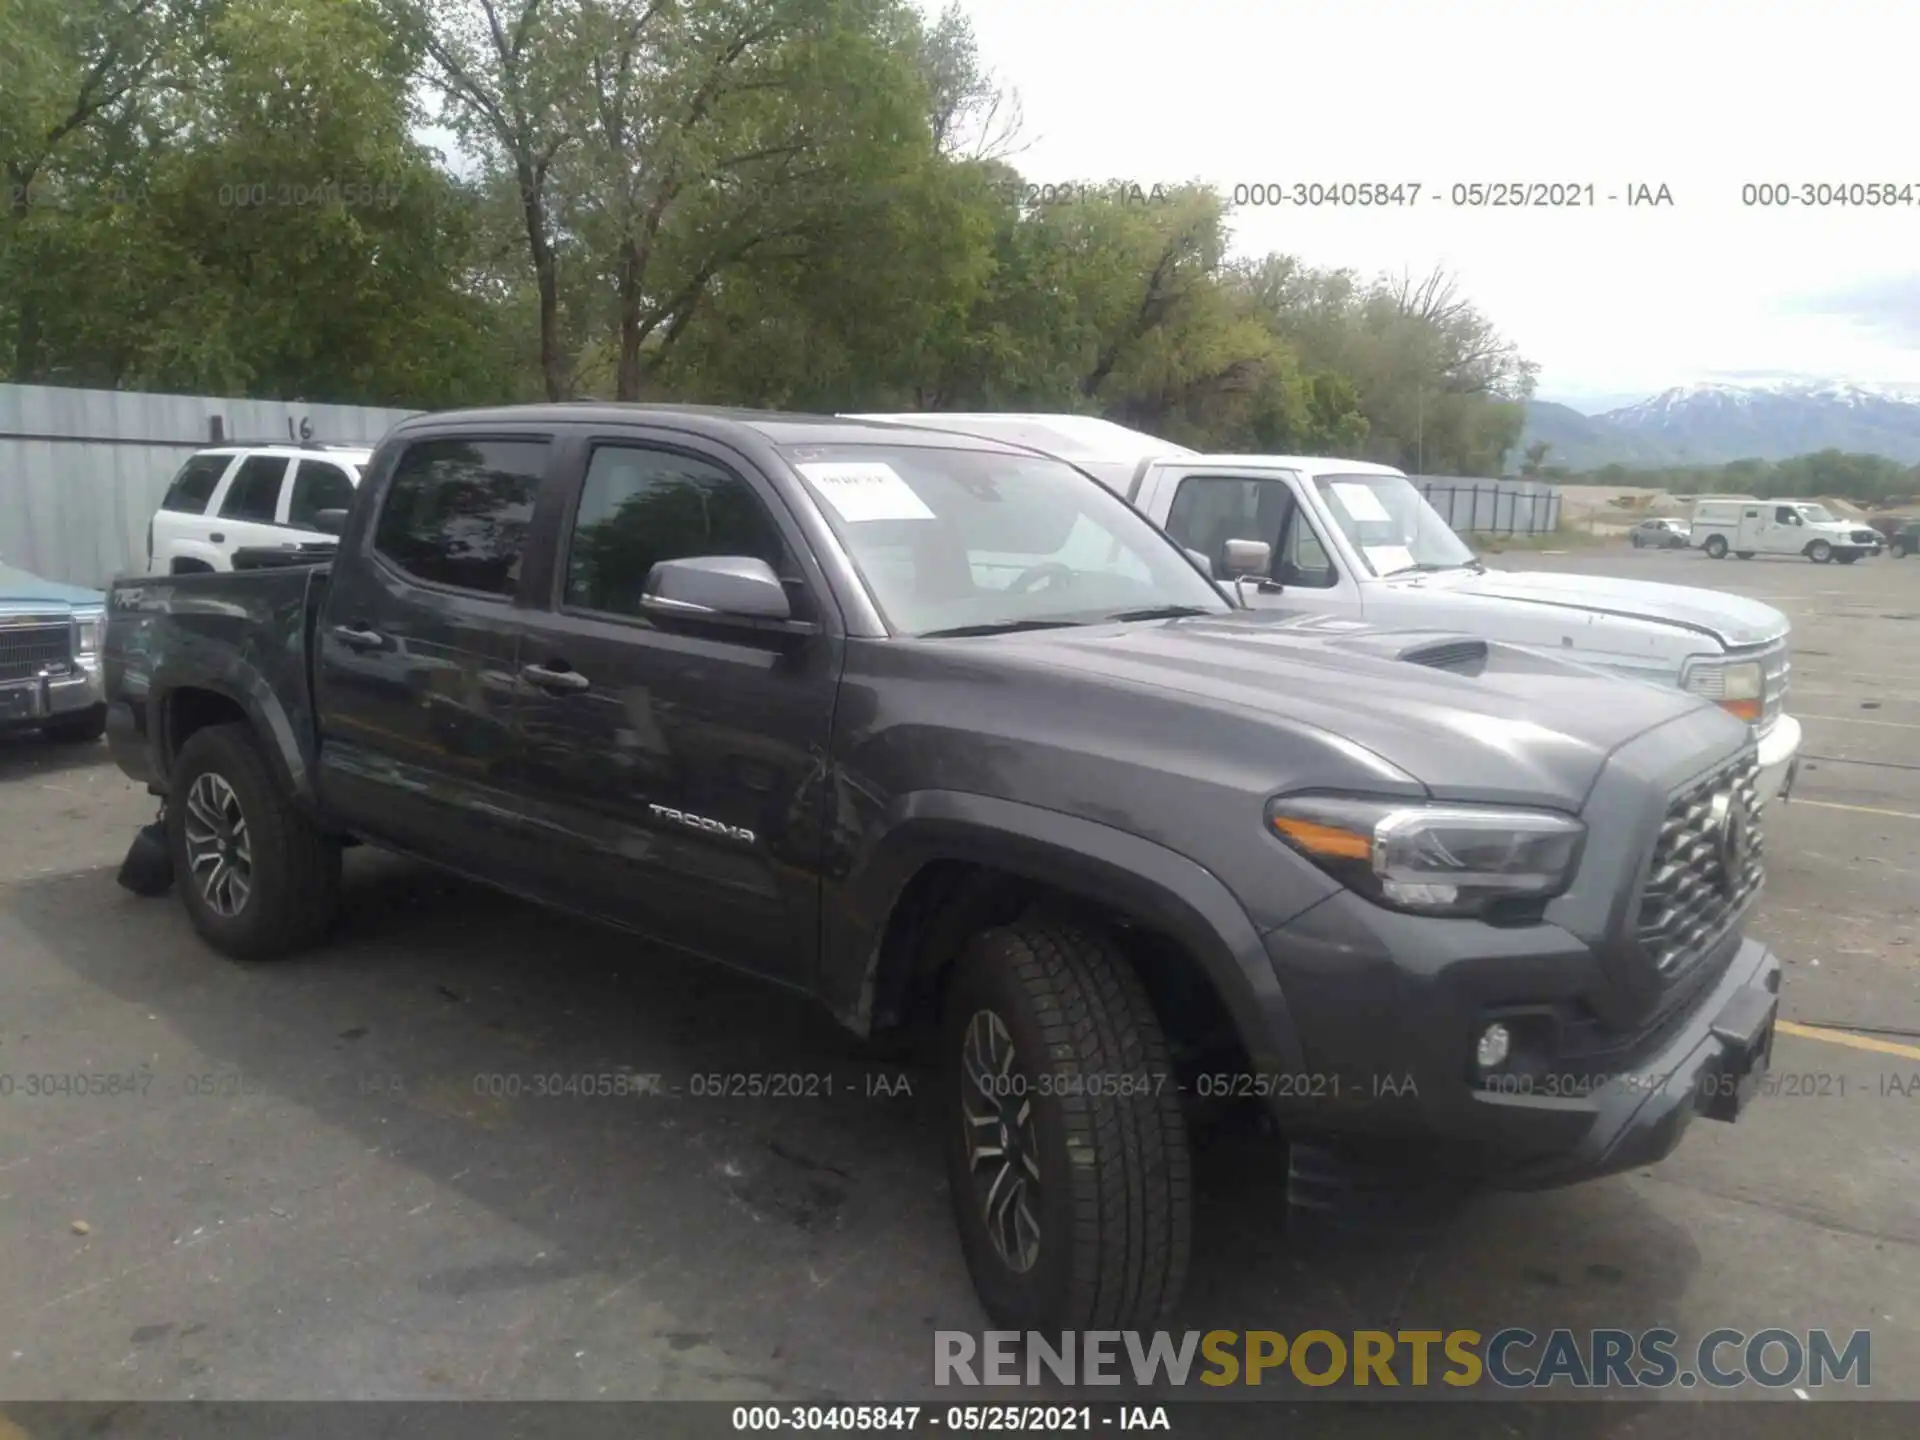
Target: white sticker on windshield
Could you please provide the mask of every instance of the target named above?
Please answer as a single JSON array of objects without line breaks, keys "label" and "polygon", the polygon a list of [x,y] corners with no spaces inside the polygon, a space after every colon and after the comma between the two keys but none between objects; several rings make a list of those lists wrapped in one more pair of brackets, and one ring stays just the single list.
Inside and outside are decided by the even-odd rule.
[{"label": "white sticker on windshield", "polygon": [[850,523],[907,520],[930,520],[938,518],[890,465],[874,462],[819,462],[797,464],[797,470],[842,519]]},{"label": "white sticker on windshield", "polygon": [[1374,522],[1389,521],[1391,517],[1371,487],[1362,483],[1334,482],[1331,487],[1349,516],[1357,522]]},{"label": "white sticker on windshield", "polygon": [[1382,576],[1413,566],[1416,562],[1409,548],[1402,546],[1363,546],[1365,555],[1377,575]]}]

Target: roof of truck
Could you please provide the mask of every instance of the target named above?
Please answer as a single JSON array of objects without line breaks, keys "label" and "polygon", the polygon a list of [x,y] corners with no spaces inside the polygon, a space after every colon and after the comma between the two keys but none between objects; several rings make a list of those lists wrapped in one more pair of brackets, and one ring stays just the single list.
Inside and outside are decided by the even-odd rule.
[{"label": "roof of truck", "polygon": [[1392,466],[1332,457],[1206,453],[1096,417],[1079,415],[1002,412],[905,412],[894,414],[865,413],[851,418],[907,424],[932,430],[998,439],[1039,449],[1069,461],[1134,464],[1147,459],[1173,459],[1194,463],[1294,469],[1311,475],[1335,473],[1396,475],[1405,473]]},{"label": "roof of truck", "polygon": [[1192,449],[1099,417],[1073,414],[1048,414],[1004,412],[905,412],[897,413],[860,413],[845,418],[909,425],[920,428],[999,440],[1045,451],[1064,459],[1116,462],[1133,462],[1146,457],[1185,457],[1197,454]]},{"label": "roof of truck", "polygon": [[530,425],[582,424],[615,426],[637,424],[663,425],[720,440],[747,429],[776,446],[854,444],[872,444],[913,435],[913,443],[942,448],[994,449],[1016,454],[1024,447],[988,436],[932,430],[849,416],[828,416],[740,407],[576,400],[434,412],[409,417],[393,427],[391,437],[451,425],[512,427]]}]

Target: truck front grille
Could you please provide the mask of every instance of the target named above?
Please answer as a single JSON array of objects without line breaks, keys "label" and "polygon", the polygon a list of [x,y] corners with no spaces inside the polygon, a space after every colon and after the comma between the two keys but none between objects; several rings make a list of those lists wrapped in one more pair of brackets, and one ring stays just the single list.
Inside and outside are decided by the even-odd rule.
[{"label": "truck front grille", "polygon": [[1663,978],[1674,979],[1724,938],[1764,882],[1764,840],[1757,792],[1758,756],[1750,751],[1690,785],[1672,798],[1659,831],[1649,875],[1641,899],[1638,934],[1641,945]]},{"label": "truck front grille", "polygon": [[1760,656],[1763,672],[1762,711],[1758,729],[1763,733],[1775,723],[1783,712],[1790,681],[1791,667],[1790,655],[1786,642],[1781,641]]},{"label": "truck front grille", "polygon": [[36,678],[45,667],[61,672],[71,665],[73,632],[69,620],[28,616],[0,618],[0,683]]}]

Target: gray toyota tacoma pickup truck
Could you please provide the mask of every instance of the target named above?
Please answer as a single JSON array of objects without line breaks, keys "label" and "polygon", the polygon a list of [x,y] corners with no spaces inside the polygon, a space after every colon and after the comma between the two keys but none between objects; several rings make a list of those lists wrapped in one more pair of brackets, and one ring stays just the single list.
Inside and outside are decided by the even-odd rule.
[{"label": "gray toyota tacoma pickup truck", "polygon": [[103,647],[113,755],[164,800],[122,876],[149,894],[172,885],[204,940],[236,959],[265,960],[322,941],[340,901],[342,845],[366,841],[761,975],[817,998],[857,1034],[926,1034],[946,1079],[941,1121],[957,1228],[979,1295],[996,1323],[1024,1329],[1151,1327],[1182,1291],[1194,1208],[1188,1128],[1211,1107],[1247,1105],[1288,1144],[1296,1212],[1364,1205],[1432,1177],[1512,1187],[1556,1186],[1659,1160],[1696,1115],[1732,1120],[1769,1061],[1781,967],[1742,930],[1763,881],[1754,742],[1745,726],[1705,700],[1469,637],[1242,610],[1165,534],[1073,465],[996,442],[883,424],[741,411],[579,404],[461,412],[405,420],[377,448],[328,563],[115,583]]}]

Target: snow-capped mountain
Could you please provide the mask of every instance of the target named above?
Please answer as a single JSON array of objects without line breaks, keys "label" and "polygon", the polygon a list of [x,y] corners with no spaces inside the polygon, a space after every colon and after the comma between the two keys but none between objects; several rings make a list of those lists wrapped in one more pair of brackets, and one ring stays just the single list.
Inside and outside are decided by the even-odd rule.
[{"label": "snow-capped mountain", "polygon": [[1920,462],[1920,387],[1799,379],[1759,385],[1697,384],[1672,388],[1643,401],[1590,416],[1551,402],[1531,404],[1523,446],[1542,439],[1550,444],[1549,462],[1584,470],[1612,463],[1629,465],[1716,464],[1743,458],[1779,460],[1827,449],[1884,455],[1910,464]]}]

